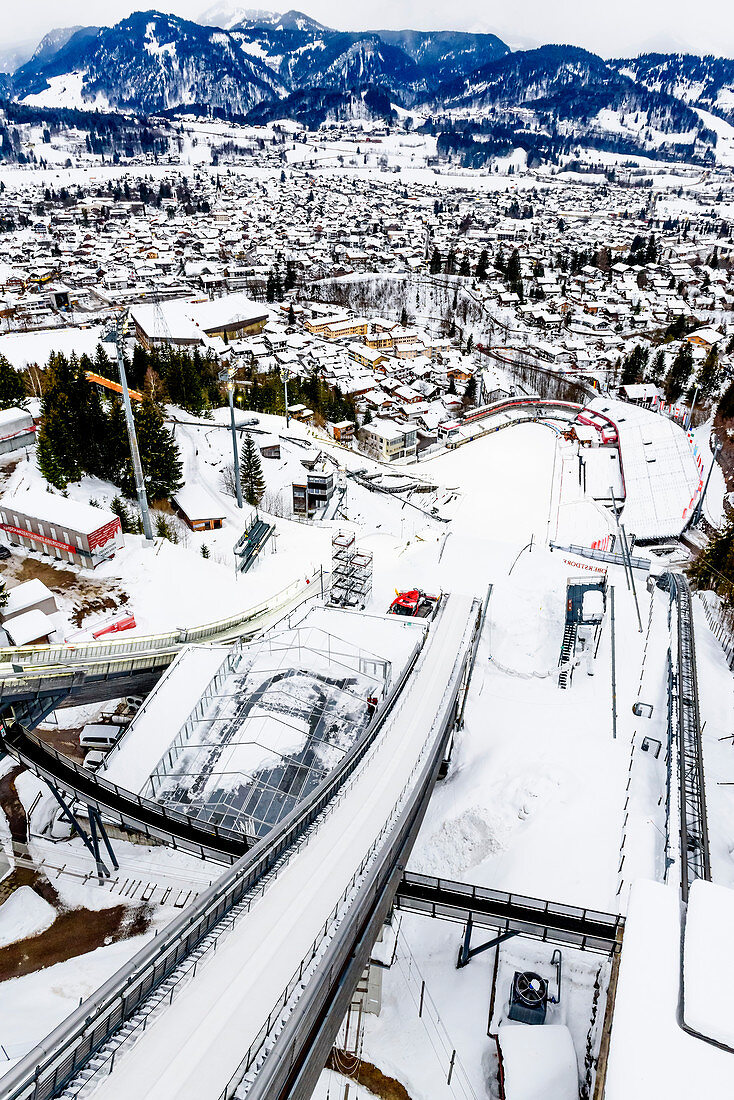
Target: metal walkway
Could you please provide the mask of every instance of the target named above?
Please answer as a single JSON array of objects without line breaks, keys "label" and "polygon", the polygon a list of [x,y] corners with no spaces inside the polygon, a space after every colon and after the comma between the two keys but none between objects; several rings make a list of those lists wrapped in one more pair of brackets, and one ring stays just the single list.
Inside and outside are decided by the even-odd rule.
[{"label": "metal walkway", "polygon": [[398,888],[394,906],[400,910],[461,923],[471,920],[474,925],[536,938],[545,941],[608,954],[620,951],[624,921],[623,916],[528,897],[406,871]]},{"label": "metal walkway", "polygon": [[218,827],[188,816],[126,790],[104,779],[52,748],[49,744],[14,721],[0,720],[0,736],[3,748],[31,772],[84,804],[102,812],[107,819],[124,828],[163,840],[175,848],[191,852],[198,856],[226,863],[233,863],[255,844],[255,839],[225,828]]},{"label": "metal walkway", "polygon": [[671,760],[677,737],[677,759],[678,763],[681,887],[682,900],[687,903],[690,886],[696,878],[710,880],[711,875],[698,692],[694,629],[690,588],[684,574],[667,572],[660,577],[659,586],[668,590],[676,608],[677,659],[672,679],[669,704],[671,713]]}]

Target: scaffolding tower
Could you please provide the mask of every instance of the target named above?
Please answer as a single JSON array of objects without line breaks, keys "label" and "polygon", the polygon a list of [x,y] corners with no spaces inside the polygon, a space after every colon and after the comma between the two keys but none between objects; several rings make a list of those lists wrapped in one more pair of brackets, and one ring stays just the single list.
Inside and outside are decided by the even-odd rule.
[{"label": "scaffolding tower", "polygon": [[355,535],[348,532],[338,531],[332,537],[331,603],[339,606],[352,608],[357,607],[364,608],[371,594],[372,589],[373,557],[371,552],[357,547]]}]

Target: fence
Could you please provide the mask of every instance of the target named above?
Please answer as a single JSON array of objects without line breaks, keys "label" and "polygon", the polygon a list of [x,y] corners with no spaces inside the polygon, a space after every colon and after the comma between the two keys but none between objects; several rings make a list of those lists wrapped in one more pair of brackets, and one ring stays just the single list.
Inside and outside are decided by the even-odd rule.
[{"label": "fence", "polygon": [[432,1095],[437,1096],[444,1092],[460,1100],[478,1100],[469,1075],[444,1024],[437,1006],[428,989],[423,975],[401,929],[396,956],[397,967],[419,1018],[421,1019],[436,1060],[438,1072],[445,1078],[445,1087],[438,1079],[435,1083],[436,1092]]},{"label": "fence", "polygon": [[722,612],[721,603],[718,597],[706,592],[698,592],[698,597],[703,607],[708,625],[720,643],[725,655],[729,669],[734,669],[734,637],[731,624],[727,622]]}]

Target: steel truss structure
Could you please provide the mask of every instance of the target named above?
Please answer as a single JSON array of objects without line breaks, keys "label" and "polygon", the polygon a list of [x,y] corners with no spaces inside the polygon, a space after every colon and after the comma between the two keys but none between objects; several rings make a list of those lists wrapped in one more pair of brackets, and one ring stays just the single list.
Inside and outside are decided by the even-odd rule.
[{"label": "steel truss structure", "polygon": [[339,606],[364,608],[372,592],[373,556],[371,552],[357,547],[356,538],[352,532],[337,531],[332,538],[332,557],[331,602]]},{"label": "steel truss structure", "polygon": [[317,627],[303,625],[240,648],[224,662],[152,774],[145,789],[145,796],[209,824],[259,839],[296,807],[342,758],[369,725],[373,712],[368,700],[383,698],[392,678],[392,662]]}]

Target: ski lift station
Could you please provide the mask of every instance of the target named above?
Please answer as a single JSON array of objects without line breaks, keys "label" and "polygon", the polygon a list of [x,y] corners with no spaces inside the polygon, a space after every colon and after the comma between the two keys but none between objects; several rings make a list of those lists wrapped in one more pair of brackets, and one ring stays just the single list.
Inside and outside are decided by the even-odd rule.
[{"label": "ski lift station", "polygon": [[188,646],[174,661],[107,758],[101,774],[106,779],[206,823],[237,831],[253,838],[261,838],[305,798],[353,746],[368,727],[379,703],[400,679],[422,642],[426,622],[360,614],[335,608],[314,608],[299,623],[235,648]]}]

